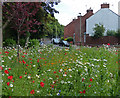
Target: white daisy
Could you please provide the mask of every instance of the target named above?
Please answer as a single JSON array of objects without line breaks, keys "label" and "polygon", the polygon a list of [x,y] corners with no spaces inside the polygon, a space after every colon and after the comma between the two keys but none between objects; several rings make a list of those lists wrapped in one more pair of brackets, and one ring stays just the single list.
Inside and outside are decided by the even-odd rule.
[{"label": "white daisy", "polygon": [[36,65],[33,65],[34,68]]},{"label": "white daisy", "polygon": [[29,79],[32,77],[28,76],[28,80]]},{"label": "white daisy", "polygon": [[13,84],[10,84],[10,87],[13,87]]},{"label": "white daisy", "polygon": [[68,76],[65,74],[63,74],[63,76]]}]

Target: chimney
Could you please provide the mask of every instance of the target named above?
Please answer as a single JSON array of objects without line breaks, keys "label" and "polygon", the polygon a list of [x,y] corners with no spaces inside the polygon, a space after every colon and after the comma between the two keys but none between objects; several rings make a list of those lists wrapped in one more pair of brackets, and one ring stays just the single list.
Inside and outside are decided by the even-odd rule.
[{"label": "chimney", "polygon": [[81,18],[79,17],[81,16],[77,16],[77,19]]},{"label": "chimney", "polygon": [[103,3],[102,5],[101,3],[101,8],[109,8],[109,4],[105,3]]},{"label": "chimney", "polygon": [[88,12],[92,12],[93,14],[93,9],[92,11],[91,7],[87,10],[87,14]]}]

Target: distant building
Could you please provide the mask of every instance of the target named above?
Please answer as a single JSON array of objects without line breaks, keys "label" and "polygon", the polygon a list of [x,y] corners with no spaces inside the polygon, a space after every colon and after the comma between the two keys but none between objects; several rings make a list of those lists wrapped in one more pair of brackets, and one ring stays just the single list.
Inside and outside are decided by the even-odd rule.
[{"label": "distant building", "polygon": [[89,34],[89,36],[93,36],[94,34],[93,28],[95,27],[95,24],[102,24],[105,28],[106,32],[105,30],[104,36],[106,36],[107,29],[108,30],[113,30],[117,31],[119,27],[119,18],[120,16],[112,11],[112,10],[109,9],[109,4],[101,4],[101,9],[98,11],[93,15],[86,20],[86,34]]},{"label": "distant building", "polygon": [[120,0],[118,3],[118,15],[120,15]]},{"label": "distant building", "polygon": [[[80,40],[80,16],[78,16],[77,19],[73,19],[73,21],[66,26],[65,25],[64,32],[64,38],[70,37],[74,37],[73,38],[75,37],[75,42],[77,44],[79,44]],[[82,37],[81,41],[82,39],[82,44],[84,44],[84,32],[86,32],[86,19],[93,15],[93,10],[92,9],[88,9],[86,14],[83,16],[81,16],[81,39]]]},{"label": "distant building", "polygon": [[[75,38],[75,44],[79,44],[80,42],[80,27],[81,29],[81,35],[82,35],[81,37],[82,45],[86,44],[86,39],[87,37],[85,36],[92,36],[94,33],[93,29],[95,26],[95,24],[103,24],[104,28],[105,26],[106,31],[109,30],[116,30],[114,31],[118,30],[119,27],[120,29],[120,16],[112,11],[112,10],[109,9],[109,4],[103,4],[105,3],[101,4],[101,9],[94,14],[93,15],[93,10],[91,8],[87,10],[87,13],[83,16],[81,16],[81,28],[80,25],[80,16],[77,17],[77,19],[73,19],[73,21],[69,23],[69,24],[64,27],[64,38],[71,37]],[[103,34],[106,35],[106,32]]]}]

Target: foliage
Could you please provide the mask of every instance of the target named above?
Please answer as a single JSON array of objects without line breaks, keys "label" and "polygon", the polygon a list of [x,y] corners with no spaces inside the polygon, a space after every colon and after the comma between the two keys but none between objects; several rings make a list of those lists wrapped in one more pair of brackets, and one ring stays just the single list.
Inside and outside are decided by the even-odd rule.
[{"label": "foliage", "polygon": [[114,35],[118,38],[120,38],[120,29],[118,29],[116,34]]},{"label": "foliage", "polygon": [[111,30],[107,30],[106,34],[107,32],[107,36],[115,36],[116,32],[117,31]]},{"label": "foliage", "polygon": [[64,40],[64,37],[61,37],[61,40]]},{"label": "foliage", "polygon": [[[6,20],[10,20],[9,24],[7,25],[6,29],[2,30],[5,32],[4,36],[4,40],[10,37],[10,38],[12,37],[16,40],[18,34],[16,29],[20,27],[21,28],[20,35],[20,39],[23,38],[27,39],[27,37],[31,36],[30,37],[30,39],[38,39],[42,38],[46,35],[51,38],[55,36],[56,32],[56,30],[57,27],[57,33],[59,37],[63,36],[64,31],[63,26],[59,24],[58,20],[55,19],[54,14],[55,13],[59,13],[52,7],[58,3],[51,2],[47,3],[42,2],[34,3],[23,3],[19,2],[21,3],[4,3],[3,8],[3,25],[8,21]],[[28,36],[27,32],[31,33]],[[56,28],[55,29],[55,24],[56,26]],[[22,15],[21,13],[22,10]],[[16,13],[15,15],[13,14]],[[10,33],[7,32],[9,31]],[[19,6],[21,7],[18,7]],[[12,32],[13,31],[15,32]],[[8,36],[5,36],[6,35]],[[12,36],[13,35],[15,36]]]},{"label": "foliage", "polygon": [[65,40],[69,42],[73,41],[73,38],[71,37],[67,37]]},{"label": "foliage", "polygon": [[3,46],[5,46],[12,47],[16,45],[16,41],[12,39],[6,39],[4,42]]},{"label": "foliage", "polygon": [[105,31],[105,29],[103,25],[101,24],[95,24],[95,27],[93,28],[94,32],[94,36],[92,37],[97,38],[102,37]]},{"label": "foliage", "polygon": [[33,48],[25,49],[21,49],[19,62],[17,62],[16,50],[15,48],[3,50],[1,60],[2,58],[2,67],[0,64],[0,69],[2,69],[2,95],[5,96],[118,96],[119,92],[118,85],[117,86],[118,78],[118,50],[115,48],[103,47],[99,48],[83,47],[76,49],[59,48],[51,47],[44,46],[44,47]]},{"label": "foliage", "polygon": [[24,39],[20,39],[20,46],[24,47],[25,45],[25,41],[27,40]]},{"label": "foliage", "polygon": [[38,47],[40,43],[39,40],[35,39],[31,39],[29,45],[29,47]]},{"label": "foliage", "polygon": [[43,31],[47,33],[45,34],[47,34],[49,38],[53,38],[56,37],[56,34],[58,38],[59,36],[59,38],[63,36],[64,34],[64,26],[59,24],[58,20],[53,17],[49,23],[45,25],[45,31]]}]

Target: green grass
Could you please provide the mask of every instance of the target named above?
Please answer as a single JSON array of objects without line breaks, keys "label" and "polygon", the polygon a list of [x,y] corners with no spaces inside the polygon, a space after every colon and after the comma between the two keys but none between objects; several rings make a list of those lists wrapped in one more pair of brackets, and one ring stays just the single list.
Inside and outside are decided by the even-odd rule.
[{"label": "green grass", "polygon": [[[70,49],[62,48],[64,49],[56,48],[55,48],[51,46],[44,46],[44,47],[25,49],[21,49],[20,54],[20,58],[18,62],[17,59],[17,50],[15,49],[5,49],[3,50],[2,65],[3,70],[2,71],[2,95],[7,96],[118,96],[118,84],[117,86],[118,80],[118,53],[117,49],[108,48],[104,47],[98,48],[82,47],[78,49],[73,49],[75,48],[70,47]],[[12,80],[8,79],[8,76],[13,76]],[[44,87],[43,87],[39,84],[42,82],[44,83]],[[8,70],[9,73],[7,74],[3,71]],[[7,85],[7,82],[10,82],[10,85]],[[33,91],[32,95],[30,92],[33,90]],[[25,63],[24,65],[23,61],[24,59]],[[7,51],[10,53],[5,53]],[[18,77],[22,76],[22,78]],[[11,70],[8,69],[11,68]],[[89,80],[91,79],[92,81]]]}]

